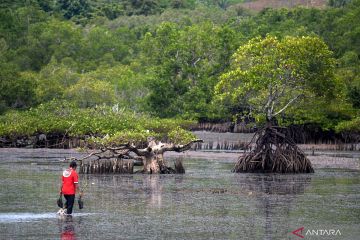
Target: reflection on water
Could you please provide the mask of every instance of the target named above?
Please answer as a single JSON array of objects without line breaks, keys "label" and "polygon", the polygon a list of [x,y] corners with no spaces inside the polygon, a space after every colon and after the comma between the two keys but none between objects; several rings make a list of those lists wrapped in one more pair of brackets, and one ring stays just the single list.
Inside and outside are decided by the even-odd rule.
[{"label": "reflection on water", "polygon": [[[253,174],[245,174],[245,178],[238,175],[235,177],[239,182],[249,193],[249,195],[254,195],[255,207],[264,217],[264,239],[280,239],[287,236],[291,227],[288,220],[291,218],[290,213],[292,208],[296,203],[297,195],[301,195],[305,193],[306,189],[311,183],[312,174],[287,175],[269,174],[263,174],[259,175]],[[254,225],[256,221],[256,214],[250,220]]]},{"label": "reflection on water", "polygon": [[88,175],[80,177],[80,183],[86,186],[84,199],[84,209],[80,210],[75,206],[73,218],[60,218],[55,214],[58,209],[56,205],[61,171],[67,164],[58,162],[54,156],[62,156],[57,152],[38,153],[34,150],[30,153],[23,150],[12,157],[8,155],[0,155],[0,171],[3,175],[0,179],[0,238],[9,239],[162,239],[294,239],[291,232],[298,228],[341,229],[342,239],[356,239],[359,233],[360,215],[359,196],[360,184],[359,171],[332,169],[319,169],[313,175],[234,174],[230,172],[234,162],[226,159],[185,159],[186,175]]},{"label": "reflection on water", "polygon": [[162,191],[163,187],[160,181],[159,180],[160,176],[158,175],[149,175],[147,181],[149,184],[150,194],[151,198],[150,196],[149,206],[152,207],[156,207],[161,208],[162,204]]},{"label": "reflection on water", "polygon": [[61,216],[59,219],[59,225],[61,234],[60,237],[61,240],[74,240],[76,239],[75,226],[72,216]]},{"label": "reflection on water", "polygon": [[298,174],[294,175],[286,174],[245,174],[245,177],[238,175],[234,176],[239,182],[239,184],[243,184],[249,191],[253,191],[259,193],[294,196],[305,193],[306,187],[310,185],[313,174]]}]

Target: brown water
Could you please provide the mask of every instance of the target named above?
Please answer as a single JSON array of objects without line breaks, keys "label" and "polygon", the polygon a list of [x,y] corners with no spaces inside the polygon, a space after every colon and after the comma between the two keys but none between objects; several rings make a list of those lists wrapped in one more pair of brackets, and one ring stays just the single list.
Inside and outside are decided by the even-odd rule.
[{"label": "brown water", "polygon": [[[304,227],[302,234],[307,239],[358,239],[360,232],[360,171],[346,168],[331,168],[317,167],[315,173],[306,175],[246,174],[236,174],[229,172],[234,164],[234,159],[225,157],[217,158],[215,154],[200,158],[190,158],[190,154],[185,156],[184,163],[187,171],[186,175],[95,175],[81,176],[81,184],[87,184],[84,209],[80,210],[75,206],[73,218],[60,218],[55,214],[58,209],[56,203],[60,174],[67,164],[58,160],[76,155],[73,151],[67,150],[25,149],[0,149],[0,171],[2,175],[0,179],[0,239],[171,239],[302,239],[290,233],[295,230]],[[331,229],[339,230],[342,235],[331,236],[323,235],[314,236],[306,235],[306,230],[328,230]],[[175,157],[169,154],[170,160]],[[360,159],[352,158],[356,162]]]}]

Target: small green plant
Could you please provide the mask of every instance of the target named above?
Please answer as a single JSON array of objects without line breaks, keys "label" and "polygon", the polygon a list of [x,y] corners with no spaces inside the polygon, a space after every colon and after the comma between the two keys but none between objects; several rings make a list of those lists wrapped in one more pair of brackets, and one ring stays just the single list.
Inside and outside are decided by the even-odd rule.
[{"label": "small green plant", "polygon": [[86,136],[92,136],[97,139],[102,139],[101,142],[112,145],[131,142],[134,143],[145,142],[148,137],[154,137],[160,140],[170,139],[177,142],[190,140],[191,133],[186,130],[193,122],[177,119],[164,119],[154,118],[144,114],[140,114],[129,111],[114,111],[111,107],[105,106],[98,106],[94,108],[79,109],[73,104],[66,102],[52,101],[52,102],[40,105],[27,111],[11,111],[4,115],[0,116],[0,136],[15,138],[25,136],[30,136],[43,133],[50,134],[54,133],[74,137],[84,138]]}]

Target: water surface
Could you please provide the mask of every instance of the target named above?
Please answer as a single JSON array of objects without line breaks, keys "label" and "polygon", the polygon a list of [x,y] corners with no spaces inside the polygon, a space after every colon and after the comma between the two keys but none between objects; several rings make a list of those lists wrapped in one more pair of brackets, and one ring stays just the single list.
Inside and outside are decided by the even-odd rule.
[{"label": "water surface", "polygon": [[20,149],[0,149],[0,239],[188,239],[301,239],[290,232],[302,227],[306,229],[339,229],[342,236],[305,236],[305,239],[357,239],[360,234],[360,171],[344,168],[316,168],[314,174],[285,175],[269,174],[235,174],[230,172],[235,159],[223,157],[217,160],[214,156],[207,158],[184,158],[186,175],[89,175],[80,177],[80,183],[87,185],[84,198],[85,207],[81,211],[76,206],[72,218],[60,218],[55,214],[58,209],[56,205],[61,172],[68,164],[58,160],[77,155],[72,150]]}]

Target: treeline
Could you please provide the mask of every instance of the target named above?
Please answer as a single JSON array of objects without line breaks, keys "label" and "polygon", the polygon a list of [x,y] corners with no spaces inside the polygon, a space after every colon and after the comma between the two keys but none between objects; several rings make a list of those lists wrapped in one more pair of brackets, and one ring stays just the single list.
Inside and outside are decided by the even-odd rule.
[{"label": "treeline", "polygon": [[54,0],[12,0],[4,0],[0,5],[3,8],[12,9],[16,9],[24,7],[35,7],[49,14],[69,20],[85,25],[92,19],[99,17],[105,17],[110,20],[123,16],[146,15],[144,16],[160,14],[169,9],[194,9],[200,6],[217,7],[225,10],[230,6],[238,3],[247,2],[249,0]]},{"label": "treeline", "polygon": [[335,72],[335,95],[331,101],[317,109],[292,113],[283,117],[296,124],[312,123],[327,129],[336,129],[340,131],[359,130],[360,94],[359,64],[360,48],[360,1],[330,1],[329,6],[323,9],[306,8],[282,9],[265,9],[258,13],[250,12],[236,4],[244,1],[142,0],[67,0],[47,1],[33,0],[19,1],[2,1],[0,15],[0,112],[4,114],[11,109],[25,110],[55,100],[72,102],[78,108],[91,108],[102,105],[114,106],[138,112],[145,112],[154,116],[164,118],[172,118],[179,117],[201,121],[240,121],[243,116],[243,106],[239,103],[225,104],[214,100],[214,87],[219,81],[219,77],[229,70],[234,52],[255,37],[275,36],[281,39],[287,36],[318,36],[325,41],[337,60]]},{"label": "treeline", "polygon": [[64,147],[64,143],[74,140],[86,140],[87,144],[97,144],[110,146],[118,144],[130,142],[145,146],[149,138],[154,138],[161,141],[185,144],[195,139],[195,135],[185,130],[190,128],[194,123],[190,121],[179,119],[163,119],[152,117],[148,115],[133,112],[122,109],[117,106],[110,107],[106,106],[99,106],[95,108],[78,108],[74,103],[63,101],[49,101],[51,102],[39,105],[26,111],[9,111],[4,115],[0,115],[0,147],[25,147],[29,146],[36,147]]}]

